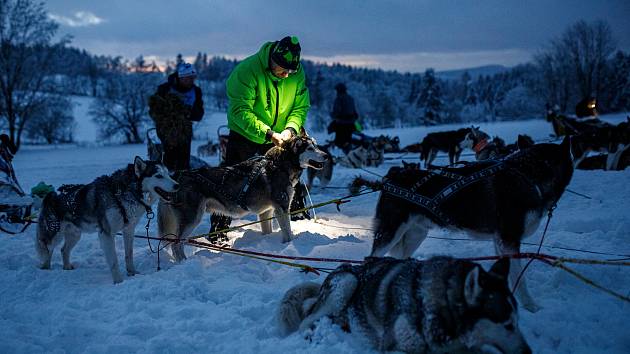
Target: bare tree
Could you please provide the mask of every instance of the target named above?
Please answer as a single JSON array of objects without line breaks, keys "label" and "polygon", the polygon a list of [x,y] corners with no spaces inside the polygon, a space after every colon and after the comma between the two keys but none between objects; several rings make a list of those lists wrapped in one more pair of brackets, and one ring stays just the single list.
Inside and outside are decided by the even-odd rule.
[{"label": "bare tree", "polygon": [[25,129],[28,138],[37,141],[43,141],[49,144],[60,143],[71,143],[73,140],[73,134],[75,126],[74,117],[72,114],[72,103],[66,96],[54,95],[46,95],[46,104],[39,109],[33,112],[33,116],[28,122]]},{"label": "bare tree", "polygon": [[551,41],[550,46],[536,56],[536,62],[541,70],[543,88],[546,95],[545,99],[553,103],[558,103],[564,112],[569,104],[592,96],[598,97],[602,90],[607,62],[615,50],[616,44],[609,26],[605,21],[597,21],[590,23],[581,20],[572,25],[558,38]]},{"label": "bare tree", "polygon": [[106,139],[122,137],[126,143],[143,143],[143,130],[146,123],[150,122],[148,114],[148,97],[154,91],[160,75],[148,73],[129,73],[112,75],[104,81],[103,95],[95,100],[90,108],[90,113],[100,128],[101,136]]},{"label": "bare tree", "polygon": [[575,71],[576,84],[582,99],[587,98],[592,95],[596,97],[599,93],[601,88],[602,74],[607,60],[612,54],[616,47],[609,25],[605,22],[599,21],[589,24],[584,21],[578,21],[563,34],[560,45],[564,50],[572,64]]},{"label": "bare tree", "polygon": [[0,0],[0,102],[0,119],[5,120],[11,141],[19,148],[21,144],[21,136],[28,121],[41,106],[45,104],[46,97],[40,93],[53,84],[47,79],[59,48],[65,45],[69,41],[65,38],[53,45],[52,40],[59,26],[48,18],[43,4],[32,0]]},{"label": "bare tree", "polygon": [[564,55],[559,46],[553,46],[545,51],[535,56],[535,61],[539,69],[540,81],[536,87],[539,97],[550,104],[558,104],[562,112],[566,111],[574,91],[573,88],[574,81],[573,76],[573,71],[570,63]]}]

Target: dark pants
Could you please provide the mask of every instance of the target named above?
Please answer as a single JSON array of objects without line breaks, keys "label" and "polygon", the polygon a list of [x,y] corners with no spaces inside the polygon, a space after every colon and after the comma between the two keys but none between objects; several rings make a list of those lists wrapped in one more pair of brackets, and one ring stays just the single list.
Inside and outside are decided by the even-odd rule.
[{"label": "dark pants", "polygon": [[185,170],[189,169],[190,167],[191,140],[189,140],[173,146],[169,145],[163,145],[164,151],[164,156],[163,163],[170,171]]},{"label": "dark pants", "polygon": [[334,144],[338,147],[342,149],[346,152],[346,149],[350,150],[352,139],[352,134],[355,130],[354,124],[337,123],[335,126],[335,135]]},{"label": "dark pants", "polygon": [[[226,149],[226,158],[221,166],[229,166],[239,163],[257,155],[263,155],[275,145],[271,144],[257,144],[250,141],[241,135],[231,130],[230,132]],[[211,233],[220,230],[229,228],[232,220],[231,217],[213,213],[211,217]],[[295,199],[303,199],[302,192],[300,195],[296,194],[292,203],[290,209],[303,208],[304,201]],[[208,238],[211,241],[226,241],[227,237],[223,232]],[[298,188],[301,182],[296,187],[296,191],[300,191],[305,187]]]},{"label": "dark pants", "polygon": [[226,151],[226,158],[222,165],[223,166],[230,166],[244,161],[257,155],[263,155],[275,145],[271,144],[257,144],[251,141],[239,134],[233,131],[230,131]]}]

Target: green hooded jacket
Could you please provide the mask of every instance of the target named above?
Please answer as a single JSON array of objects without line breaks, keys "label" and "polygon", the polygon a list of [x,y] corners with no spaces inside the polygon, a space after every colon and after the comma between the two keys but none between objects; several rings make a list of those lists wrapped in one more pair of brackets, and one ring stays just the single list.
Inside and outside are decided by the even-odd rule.
[{"label": "green hooded jacket", "polygon": [[276,132],[280,132],[289,127],[299,132],[305,121],[310,105],[309,93],[305,81],[305,74],[301,64],[297,72],[284,79],[280,79],[274,76],[269,67],[269,55],[274,42],[268,42],[262,46],[259,52],[245,59],[235,67],[227,80],[226,89],[229,101],[228,112],[228,128],[238,133],[254,143],[260,144],[265,143],[265,134],[270,129]]}]

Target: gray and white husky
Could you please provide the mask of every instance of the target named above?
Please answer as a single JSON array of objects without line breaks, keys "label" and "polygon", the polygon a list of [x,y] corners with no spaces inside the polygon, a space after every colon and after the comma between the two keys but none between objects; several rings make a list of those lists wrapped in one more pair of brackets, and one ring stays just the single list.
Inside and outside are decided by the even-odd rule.
[{"label": "gray and white husky", "polygon": [[169,175],[168,170],[161,164],[151,161],[143,161],[140,157],[136,157],[133,163],[111,175],[101,176],[89,184],[65,185],[59,188],[59,193],[49,193],[44,199],[39,217],[36,240],[36,249],[40,259],[42,269],[50,269],[52,253],[55,247],[64,238],[64,244],[61,250],[63,259],[63,269],[70,270],[75,268],[70,261],[71,250],[79,240],[82,232],[99,232],[99,240],[112,275],[114,283],[120,283],[123,279],[119,269],[115,246],[115,234],[122,230],[124,238],[126,267],[128,276],[136,274],[133,259],[133,246],[134,230],[141,216],[150,210],[150,205],[158,199],[169,201],[171,193],[176,191],[179,186]]},{"label": "gray and white husky", "polygon": [[363,264],[354,266],[342,265],[330,274],[321,285],[311,282],[300,284],[287,291],[281,302],[276,316],[281,334],[287,335],[298,330],[308,330],[320,319],[327,316],[344,330],[361,336],[380,351],[401,351],[411,353],[532,353],[518,328],[516,303],[508,287],[509,260],[504,258],[496,262],[488,272],[476,263],[445,257],[437,257],[424,261],[412,259],[374,258],[369,257]]},{"label": "gray and white husky", "polygon": [[[187,238],[197,226],[205,213],[216,213],[232,217],[240,217],[250,214],[257,214],[261,220],[275,215],[280,226],[283,236],[283,242],[289,242],[293,237],[290,226],[289,208],[293,199],[295,187],[299,180],[303,170],[309,167],[321,169],[325,161],[326,154],[317,148],[315,140],[302,134],[286,142],[280,147],[273,147],[265,154],[228,167],[206,167],[182,172],[178,180],[181,186],[172,203],[158,203],[158,223],[160,237],[167,237],[175,235],[181,239]],[[186,259],[181,242],[171,245],[175,261]],[[272,232],[272,224],[270,220],[260,224],[264,235]]]}]

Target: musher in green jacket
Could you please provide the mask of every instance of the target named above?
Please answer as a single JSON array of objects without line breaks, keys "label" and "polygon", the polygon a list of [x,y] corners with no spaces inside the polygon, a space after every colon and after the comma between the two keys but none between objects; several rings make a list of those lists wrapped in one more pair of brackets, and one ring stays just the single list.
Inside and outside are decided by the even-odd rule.
[{"label": "musher in green jacket", "polygon": [[[226,90],[229,102],[227,115],[228,125],[230,130],[224,165],[232,165],[246,160],[256,155],[264,155],[273,145],[278,146],[298,133],[304,125],[310,105],[309,94],[305,81],[305,74],[300,62],[301,47],[298,38],[294,36],[288,36],[279,41],[265,43],[257,53],[245,59],[237,65],[227,79]],[[213,215],[211,219],[211,232],[229,227],[231,221],[228,217]],[[224,234],[218,238],[225,238]]]}]

